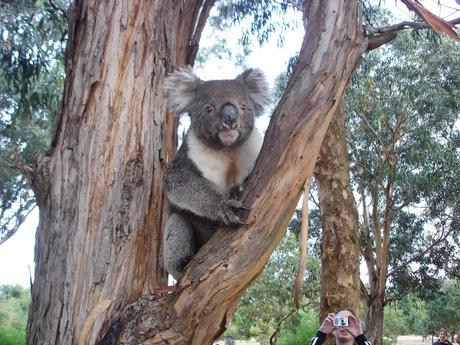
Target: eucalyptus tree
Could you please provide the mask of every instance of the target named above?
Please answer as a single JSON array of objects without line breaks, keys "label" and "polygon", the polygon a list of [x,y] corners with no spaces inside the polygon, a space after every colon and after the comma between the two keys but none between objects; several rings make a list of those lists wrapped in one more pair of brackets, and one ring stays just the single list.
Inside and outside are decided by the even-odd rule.
[{"label": "eucalyptus tree", "polygon": [[436,296],[427,302],[427,306],[428,316],[426,322],[426,329],[429,333],[427,334],[434,334],[441,328],[446,329],[453,337],[460,327],[460,318],[457,307],[460,302],[460,282],[457,280],[444,280]]},{"label": "eucalyptus tree", "polygon": [[193,63],[198,49],[201,33],[214,1],[162,1],[124,0],[113,2],[77,0],[66,15],[69,20],[69,41],[66,59],[66,77],[62,106],[55,119],[56,126],[49,151],[32,164],[19,167],[33,188],[40,211],[40,222],[37,232],[36,267],[28,332],[28,344],[209,344],[224,331],[241,295],[260,272],[280,240],[293,213],[306,180],[311,177],[322,140],[347,84],[360,58],[369,45],[364,34],[358,1],[302,1],[301,6],[305,33],[298,59],[284,93],[272,117],[261,153],[243,195],[243,202],[252,209],[246,220],[247,224],[237,231],[218,229],[215,235],[195,257],[173,293],[161,297],[154,290],[167,282],[161,259],[161,241],[166,206],[163,194],[163,174],[175,148],[176,119],[167,112],[163,84],[166,74],[181,65]]},{"label": "eucalyptus tree", "polygon": [[[304,22],[307,29],[298,62],[266,134],[266,144],[248,182],[243,201],[253,209],[240,232],[220,229],[203,250],[199,252],[172,294],[162,297],[154,294],[154,289],[167,283],[161,260],[161,243],[165,206],[162,190],[163,173],[174,149],[175,119],[166,112],[165,95],[161,88],[166,74],[181,65],[193,63],[202,29],[214,1],[128,1],[106,2],[82,0],[74,3],[69,16],[69,52],[66,58],[66,78],[63,105],[58,115],[49,153],[23,171],[30,181],[40,209],[40,222],[37,235],[36,268],[28,333],[28,344],[54,343],[67,344],[149,343],[208,344],[224,331],[242,293],[260,272],[280,240],[293,213],[305,180],[311,175],[319,147],[335,107],[366,44],[360,25],[358,3],[341,1],[304,2]],[[310,138],[308,150],[304,146],[305,138]],[[324,86],[320,90],[315,87],[319,82]]]},{"label": "eucalyptus tree", "polygon": [[453,266],[458,260],[458,253],[453,245],[458,242],[460,203],[458,192],[460,188],[457,172],[460,168],[458,123],[460,108],[460,48],[457,43],[440,38],[437,42],[421,38],[416,41],[407,35],[400,37],[391,44],[367,55],[347,93],[346,100],[347,123],[351,153],[352,178],[356,191],[360,194],[363,219],[361,223],[362,237],[362,254],[369,273],[369,281],[366,287],[362,285],[367,307],[367,331],[371,339],[379,338],[383,317],[383,308],[389,302],[400,298],[411,291],[426,295],[435,290],[444,274],[450,274],[442,268]]}]

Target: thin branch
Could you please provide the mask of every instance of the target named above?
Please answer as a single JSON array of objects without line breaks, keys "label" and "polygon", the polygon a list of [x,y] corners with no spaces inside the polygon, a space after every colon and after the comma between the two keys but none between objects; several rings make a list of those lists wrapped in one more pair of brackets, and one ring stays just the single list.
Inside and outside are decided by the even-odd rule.
[{"label": "thin branch", "polygon": [[357,112],[358,116],[363,120],[365,124],[371,131],[377,140],[380,145],[381,145],[383,153],[385,156],[388,161],[388,155],[385,144],[384,143],[381,138],[375,130],[368,121],[366,117],[359,112]]},{"label": "thin branch", "polygon": [[414,291],[413,286],[415,285],[410,285],[411,288],[408,289],[400,293],[389,299],[384,301],[384,305],[391,304],[389,303],[395,302],[400,300],[404,297],[406,296],[413,291]]},{"label": "thin branch", "polygon": [[189,43],[189,55],[187,59],[189,65],[193,67],[196,56],[198,52],[200,39],[208,18],[211,10],[214,5],[215,0],[206,0],[203,5],[200,12],[196,26],[191,39]]},{"label": "thin branch", "polygon": [[54,4],[53,0],[48,0],[49,3],[54,10],[62,13],[63,16],[66,20],[68,24],[69,23],[69,19],[65,10],[59,7],[55,4]]},{"label": "thin branch", "polygon": [[[368,37],[368,44],[367,51],[369,51],[377,48],[384,44],[385,44],[396,38],[398,32],[403,30],[412,29],[418,30],[431,28],[427,23],[423,22],[418,22],[405,21],[389,26],[378,28],[373,28],[369,26],[364,27],[370,34]],[[447,22],[452,25],[456,25],[460,24],[460,17],[453,20]]]},{"label": "thin branch", "polygon": [[442,242],[456,229],[455,227],[451,227],[451,229],[445,233],[441,234],[441,236],[437,239],[432,241],[430,245],[428,245],[425,249],[417,251],[417,255],[416,255],[404,261],[394,268],[388,273],[388,277],[394,275],[401,267],[405,267],[409,264],[420,258],[430,252],[434,247],[438,246],[438,244]]},{"label": "thin branch", "polygon": [[[15,212],[15,214],[6,221],[6,224],[11,220],[15,218],[16,222],[13,226],[12,228],[6,230],[6,234],[5,236],[0,238],[0,245],[4,243],[15,234],[24,221],[36,206],[35,202],[28,202],[25,207],[20,207],[20,209]],[[21,214],[24,212],[25,210],[25,214]],[[1,236],[4,233],[0,233]]]}]

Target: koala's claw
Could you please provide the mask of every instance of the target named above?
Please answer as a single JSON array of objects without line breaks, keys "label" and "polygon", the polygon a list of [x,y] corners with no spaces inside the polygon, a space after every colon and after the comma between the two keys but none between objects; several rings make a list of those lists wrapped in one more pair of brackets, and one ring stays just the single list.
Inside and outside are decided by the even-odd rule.
[{"label": "koala's claw", "polygon": [[235,211],[239,210],[250,211],[250,209],[242,204],[242,202],[237,200],[232,199],[227,201],[224,205],[223,210],[223,215],[222,219],[224,224],[227,226],[242,226],[247,224],[236,214],[235,215]]},{"label": "koala's claw", "polygon": [[250,211],[250,208],[246,207],[241,201],[233,199],[229,199],[231,200],[228,200],[227,205],[236,210],[239,210]]}]

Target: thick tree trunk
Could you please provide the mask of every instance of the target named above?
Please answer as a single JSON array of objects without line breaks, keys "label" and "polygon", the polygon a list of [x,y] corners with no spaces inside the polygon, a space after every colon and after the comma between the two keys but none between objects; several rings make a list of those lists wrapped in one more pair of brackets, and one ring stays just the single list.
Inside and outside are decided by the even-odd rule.
[{"label": "thick tree trunk", "polygon": [[360,297],[360,282],[359,269],[360,247],[359,222],[357,209],[350,180],[349,161],[342,108],[338,107],[321,147],[320,157],[315,170],[315,175],[318,185],[321,212],[322,232],[321,247],[322,251],[321,260],[322,265],[321,284],[320,317],[324,319],[328,313],[335,312],[338,308],[349,307],[358,312]]},{"label": "thick tree trunk", "polygon": [[34,185],[38,195],[41,215],[37,241],[37,266],[29,327],[28,344],[209,344],[224,331],[242,293],[261,271],[280,240],[293,213],[305,181],[310,177],[326,130],[357,62],[367,46],[362,34],[357,1],[319,0],[305,2],[306,33],[297,66],[268,129],[263,149],[245,191],[244,203],[253,208],[247,219],[248,225],[238,230],[220,229],[195,257],[185,275],[178,283],[176,292],[165,297],[153,295],[151,290],[165,281],[160,258],[164,208],[161,180],[165,163],[170,159],[173,134],[167,131],[174,128],[165,116],[162,82],[172,65],[186,62],[199,1],[124,0],[116,2],[78,3],[74,30],[72,70],[68,77],[64,108],[51,157],[41,160]]},{"label": "thick tree trunk", "polygon": [[162,85],[167,72],[187,62],[189,46],[201,1],[124,0],[120,1],[102,1],[76,0],[67,67],[67,81],[61,116],[57,126],[51,155],[40,160],[32,183],[38,198],[40,220],[36,240],[36,268],[28,330],[28,344],[94,344],[112,323],[114,316],[127,304],[166,282],[166,275],[162,265],[161,242],[161,230],[164,222],[163,171],[174,149],[175,122],[173,116],[167,116]]}]

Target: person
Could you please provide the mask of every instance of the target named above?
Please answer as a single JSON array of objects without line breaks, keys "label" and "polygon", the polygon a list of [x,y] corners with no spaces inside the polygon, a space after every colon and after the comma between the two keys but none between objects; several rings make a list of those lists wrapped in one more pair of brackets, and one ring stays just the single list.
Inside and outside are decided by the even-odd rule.
[{"label": "person", "polygon": [[[348,308],[343,308],[334,313],[330,313],[324,320],[316,334],[311,340],[310,345],[322,345],[328,334],[334,334],[336,341],[336,345],[352,345],[355,340],[358,345],[372,345],[364,335],[361,327],[359,318],[353,310]],[[334,317],[341,316],[348,317],[348,326],[334,326]]]},{"label": "person", "polygon": [[438,331],[438,340],[433,343],[433,345],[452,345],[452,344],[447,338],[448,335],[446,330],[442,328]]},{"label": "person", "polygon": [[454,342],[459,345],[460,345],[460,332],[459,332],[455,335],[454,340]]}]

